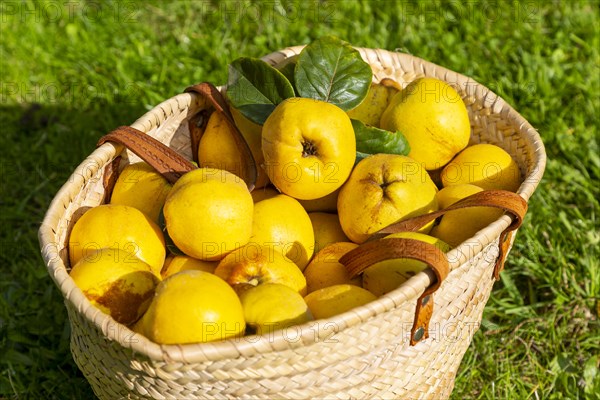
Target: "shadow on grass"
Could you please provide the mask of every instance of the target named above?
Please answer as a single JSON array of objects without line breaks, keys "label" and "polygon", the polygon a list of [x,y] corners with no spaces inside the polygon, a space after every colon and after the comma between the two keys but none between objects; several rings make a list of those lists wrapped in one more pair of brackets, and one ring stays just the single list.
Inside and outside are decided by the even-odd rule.
[{"label": "shadow on grass", "polygon": [[60,293],[47,273],[39,251],[37,231],[50,201],[78,164],[93,150],[99,137],[118,126],[130,124],[146,111],[140,104],[96,103],[88,107],[80,109],[67,104],[30,104],[0,105],[0,145],[2,149],[0,161],[0,219],[3,228],[0,232],[0,263],[2,270],[0,284],[0,398],[93,399],[93,392],[74,362],[69,349],[70,332],[67,314]]}]

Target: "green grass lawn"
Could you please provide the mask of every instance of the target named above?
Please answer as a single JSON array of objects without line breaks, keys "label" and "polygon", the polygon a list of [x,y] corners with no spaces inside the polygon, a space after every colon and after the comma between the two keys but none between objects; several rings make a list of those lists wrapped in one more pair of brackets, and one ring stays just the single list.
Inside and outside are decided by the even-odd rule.
[{"label": "green grass lawn", "polygon": [[85,399],[94,395],[73,361],[69,351],[69,326],[61,295],[48,276],[38,250],[37,230],[50,200],[78,163],[93,150],[98,137],[117,126],[127,124],[161,101],[181,92],[188,84],[207,80],[220,85],[226,81],[227,63],[240,56],[259,56],[290,45],[304,44],[324,34],[333,34],[357,46],[405,51],[474,78],[502,96],[539,130],[549,158],[544,179],[530,202],[530,210],[506,266],[486,308],[480,327],[458,373],[453,399],[600,399],[600,326],[600,285],[598,208],[600,159],[598,145],[600,105],[600,4],[596,1],[554,1],[432,2],[342,1],[300,2],[190,1],[162,2],[38,1],[0,1],[0,150],[0,227],[0,399]]}]

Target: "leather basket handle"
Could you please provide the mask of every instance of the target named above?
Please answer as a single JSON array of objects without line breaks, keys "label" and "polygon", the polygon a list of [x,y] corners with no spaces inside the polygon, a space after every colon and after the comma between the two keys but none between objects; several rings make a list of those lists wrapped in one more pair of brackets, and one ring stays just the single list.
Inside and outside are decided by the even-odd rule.
[{"label": "leather basket handle", "polygon": [[[110,141],[123,145],[150,165],[173,185],[182,175],[197,167],[181,155],[161,142],[143,132],[129,126],[121,126],[100,138],[97,144],[99,146]],[[256,182],[257,174],[257,169],[255,160],[248,144],[236,125],[222,93],[213,85],[206,82],[188,87],[184,92],[193,92],[204,96],[216,111],[222,113],[234,132],[234,140],[246,163],[247,176],[242,177],[248,186],[249,191],[253,190]],[[194,157],[197,161],[197,150],[202,130],[197,124],[193,117],[189,125]],[[111,164],[109,180],[116,180],[115,166]],[[105,188],[111,189],[111,182],[106,181]],[[208,113],[204,113],[202,118],[206,120]]]},{"label": "leather basket handle", "polygon": [[[242,177],[247,184],[250,191],[254,189],[258,173],[256,162],[249,146],[246,140],[235,123],[226,100],[220,91],[212,84],[208,82],[204,82],[187,87],[184,92],[189,93],[195,93],[201,95],[211,104],[215,111],[221,113],[224,117],[231,129],[236,146],[240,152],[245,163],[245,168],[246,176]],[[204,130],[194,125],[192,118],[190,128],[190,133],[194,157],[197,161],[197,154],[199,142]],[[205,115],[202,119],[206,119]]]},{"label": "leather basket handle", "polygon": [[184,174],[196,168],[192,163],[175,151],[147,134],[129,126],[121,126],[100,138],[97,144],[99,146],[109,141],[123,145],[150,165],[158,172],[162,175],[172,184],[180,178]]},{"label": "leather basket handle", "polygon": [[500,253],[494,269],[494,278],[498,281],[500,272],[503,271],[506,254],[510,240],[510,233],[520,227],[522,223],[528,208],[528,204],[521,196],[516,193],[504,190],[485,190],[469,196],[455,203],[444,209],[434,212],[418,216],[394,223],[382,229],[371,236],[368,240],[376,240],[393,233],[408,231],[416,231],[423,226],[450,211],[460,209],[472,207],[489,207],[501,209],[507,213],[512,217],[512,223],[500,234]]},{"label": "leather basket handle", "polygon": [[433,294],[439,287],[450,271],[448,261],[443,252],[433,245],[415,239],[399,238],[388,238],[364,243],[341,258],[340,263],[344,264],[353,277],[361,273],[371,265],[385,260],[403,258],[407,258],[422,261],[431,268],[425,270],[429,277],[432,284],[422,293],[417,302],[413,324],[411,331],[410,342],[413,346],[421,340],[429,337],[429,324],[433,311]]},{"label": "leather basket handle", "polygon": [[423,226],[450,211],[463,208],[487,206],[501,209],[510,214],[513,219],[512,223],[500,234],[500,253],[494,268],[494,278],[498,279],[504,264],[506,252],[510,244],[510,240],[506,240],[509,234],[520,226],[527,210],[527,203],[522,197],[515,193],[501,190],[489,190],[476,193],[461,200],[442,210],[415,217],[389,225],[372,235],[369,240],[345,255],[339,261],[345,266],[352,276],[356,276],[373,264],[390,259],[407,258],[422,261],[430,267],[424,271],[429,275],[431,284],[418,298],[411,333],[410,344],[414,345],[423,339],[429,337],[428,330],[429,324],[433,311],[433,296],[435,292],[449,273],[449,264],[445,254],[433,245],[412,239],[392,238],[384,238],[389,234],[406,231],[416,231]]}]

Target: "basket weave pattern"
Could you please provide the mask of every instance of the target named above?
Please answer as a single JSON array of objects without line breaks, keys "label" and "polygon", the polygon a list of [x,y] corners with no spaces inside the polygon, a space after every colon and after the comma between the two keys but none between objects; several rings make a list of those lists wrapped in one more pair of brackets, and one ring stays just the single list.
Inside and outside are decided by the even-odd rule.
[{"label": "basket weave pattern", "polygon": [[[402,287],[367,305],[326,320],[316,321],[266,337],[253,336],[224,342],[180,346],[176,345],[160,346],[120,325],[91,305],[69,277],[66,244],[70,227],[86,208],[101,204],[105,198],[102,182],[104,167],[120,154],[123,164],[139,160],[136,156],[119,146],[108,143],[95,150],[76,170],[54,199],[40,229],[40,242],[49,273],[63,294],[72,327],[71,348],[75,361],[99,397],[105,399],[130,398],[174,399],[197,398],[337,398],[448,398],[452,390],[457,369],[478,325],[493,285],[492,272],[498,253],[498,236],[510,223],[510,217],[504,216],[481,231],[471,240],[448,253],[451,272],[434,297],[434,311],[430,325],[430,338],[414,346],[409,346],[409,335],[417,298],[430,283],[427,274],[418,274]],[[466,77],[412,56],[373,49],[358,49],[372,68],[375,82],[387,76],[403,85],[421,76],[431,76],[454,84],[466,103],[472,126],[472,143],[487,142],[502,146],[517,162],[525,179],[518,193],[527,200],[531,196],[543,174],[545,159],[543,144],[534,128],[500,98],[484,87]],[[132,126],[153,136],[190,159],[191,155],[187,120],[207,106],[199,95],[184,93],[165,101],[136,121]],[[292,47],[262,58],[273,65],[299,52],[303,47]]]}]

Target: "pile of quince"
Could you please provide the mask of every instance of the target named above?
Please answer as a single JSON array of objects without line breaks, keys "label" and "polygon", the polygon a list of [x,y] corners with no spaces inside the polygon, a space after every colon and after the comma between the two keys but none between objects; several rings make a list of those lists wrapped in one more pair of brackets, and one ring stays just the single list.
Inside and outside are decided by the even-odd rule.
[{"label": "pile of quince", "polygon": [[[459,93],[448,83],[432,78],[418,78],[403,88],[389,78],[373,84],[371,68],[351,46],[330,36],[312,42],[298,55],[275,68],[257,59],[241,58],[230,64],[230,78],[226,94],[235,127],[219,112],[212,113],[198,147],[199,168],[185,174],[173,186],[144,162],[127,165],[120,173],[108,203],[89,209],[74,225],[69,240],[71,276],[93,305],[161,345],[221,340],[255,333],[263,335],[316,319],[327,318],[365,304],[393,290],[426,267],[423,263],[409,259],[390,260],[368,267],[361,276],[351,276],[339,259],[384,227],[401,220],[438,210],[483,189],[517,190],[521,180],[518,166],[504,150],[491,144],[469,144],[471,129],[467,109]],[[393,234],[428,242],[447,252],[499,217],[501,212],[486,207],[452,211],[415,233]],[[252,186],[245,181],[247,163],[235,139],[236,127],[243,136],[259,168]]]}]

